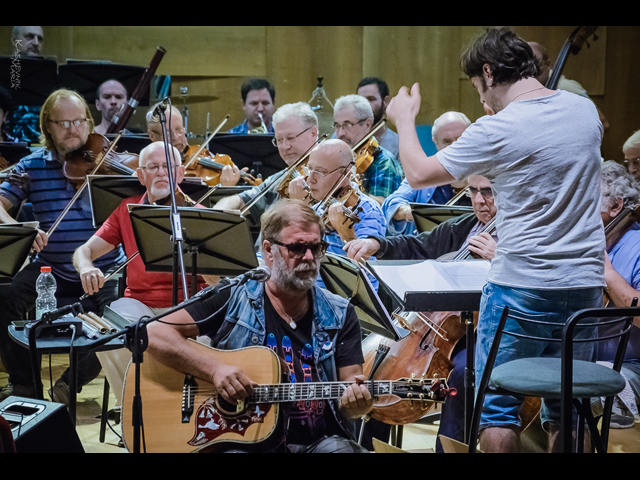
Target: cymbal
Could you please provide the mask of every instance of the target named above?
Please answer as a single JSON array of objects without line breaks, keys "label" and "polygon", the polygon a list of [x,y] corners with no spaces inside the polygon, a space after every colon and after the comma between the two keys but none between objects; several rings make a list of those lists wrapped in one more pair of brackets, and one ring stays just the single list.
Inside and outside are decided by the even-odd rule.
[{"label": "cymbal", "polygon": [[182,95],[177,95],[171,98],[177,100],[181,100],[185,103],[199,103],[218,100],[219,97],[211,95],[196,95],[184,94]]}]

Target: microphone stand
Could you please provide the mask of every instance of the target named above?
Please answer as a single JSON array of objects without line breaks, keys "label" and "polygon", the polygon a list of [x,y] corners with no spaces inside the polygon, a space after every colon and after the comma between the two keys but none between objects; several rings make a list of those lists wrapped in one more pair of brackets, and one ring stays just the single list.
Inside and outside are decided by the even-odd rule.
[{"label": "microphone stand", "polygon": [[161,125],[165,150],[165,154],[167,161],[167,174],[169,178],[171,205],[171,212],[172,238],[174,246],[173,263],[173,280],[172,303],[173,307],[178,304],[178,268],[179,266],[181,276],[184,299],[187,300],[189,296],[185,270],[184,259],[182,254],[183,234],[181,218],[177,208],[175,196],[174,167],[177,163],[173,153],[172,143],[168,141],[165,111],[167,107],[166,99],[156,109]]}]

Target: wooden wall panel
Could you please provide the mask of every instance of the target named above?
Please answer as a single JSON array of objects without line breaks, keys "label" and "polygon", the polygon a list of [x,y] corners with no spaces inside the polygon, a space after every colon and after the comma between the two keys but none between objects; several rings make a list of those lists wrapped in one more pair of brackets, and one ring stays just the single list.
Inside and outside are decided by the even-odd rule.
[{"label": "wooden wall panel", "polygon": [[[147,66],[158,44],[168,49],[157,73],[173,75],[174,94],[184,85],[192,95],[216,95],[218,100],[188,104],[190,131],[203,137],[208,113],[210,129],[214,129],[227,113],[231,116],[225,129],[241,122],[240,86],[245,78],[262,75],[272,81],[277,91],[276,105],[309,100],[321,74],[326,92],[332,103],[339,96],[355,92],[358,81],[365,76],[380,76],[388,82],[392,95],[402,86],[410,86],[416,81],[420,83],[423,103],[417,123],[428,124],[446,110],[462,110],[472,121],[484,114],[475,90],[459,68],[460,51],[484,26],[170,26],[45,26],[44,55],[55,56],[61,64],[68,58],[110,61],[141,66]],[[568,60],[565,71],[567,77],[576,79],[585,87],[611,124],[603,142],[603,157],[621,159],[621,144],[634,131],[640,128],[640,113],[637,89],[640,49],[640,27],[609,26],[597,28],[599,39]],[[563,43],[575,27],[571,26],[515,26],[516,31],[526,39],[546,44],[551,58],[555,59]],[[0,26],[0,50],[0,54],[12,55],[11,26]],[[322,121],[331,124],[331,111],[321,111]],[[139,113],[133,121],[143,124]]]}]

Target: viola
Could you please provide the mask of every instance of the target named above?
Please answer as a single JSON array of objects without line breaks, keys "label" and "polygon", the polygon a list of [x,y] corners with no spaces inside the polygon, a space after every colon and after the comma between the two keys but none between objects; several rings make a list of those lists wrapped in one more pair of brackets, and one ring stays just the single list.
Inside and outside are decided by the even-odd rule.
[{"label": "viola", "polygon": [[[211,154],[207,149],[203,149],[199,146],[190,146],[184,156],[183,163],[185,166],[185,176],[201,177],[207,185],[212,186],[219,185],[222,171],[225,166],[235,166],[230,156],[223,154]],[[249,184],[255,186],[262,183],[262,179],[245,172],[240,172],[241,178]],[[194,159],[194,155],[197,155],[197,163]]]},{"label": "viola", "polygon": [[[132,175],[139,164],[139,156],[128,152],[118,153],[110,149],[111,144],[105,136],[97,133],[90,133],[84,146],[67,155],[64,161],[62,170],[65,177],[78,185],[82,183],[88,174],[115,175]],[[100,161],[104,156],[104,160]]]}]

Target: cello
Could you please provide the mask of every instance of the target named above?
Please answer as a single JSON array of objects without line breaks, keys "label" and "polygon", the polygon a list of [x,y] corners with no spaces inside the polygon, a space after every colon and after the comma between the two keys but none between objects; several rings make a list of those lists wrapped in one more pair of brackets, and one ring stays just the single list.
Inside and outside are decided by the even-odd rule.
[{"label": "cello", "polygon": [[[398,309],[391,314],[397,325],[408,332],[405,336],[396,342],[376,334],[371,334],[361,343],[365,359],[364,373],[372,378],[388,378],[402,371],[406,377],[425,378],[449,378],[454,366],[451,360],[452,354],[459,341],[466,336],[467,328],[461,311],[440,311],[408,312]],[[369,417],[391,425],[403,425],[416,422],[435,408],[436,402],[424,402],[418,405],[407,403],[403,404],[393,397],[381,398],[374,405]],[[540,398],[526,398],[521,411],[523,431],[531,424],[539,412]],[[443,256],[459,260],[464,260],[473,254],[468,250],[468,242],[464,243],[459,250]],[[491,233],[495,227],[494,222],[489,221],[482,230]],[[478,320],[478,312],[474,311],[470,320],[475,330]]]}]

